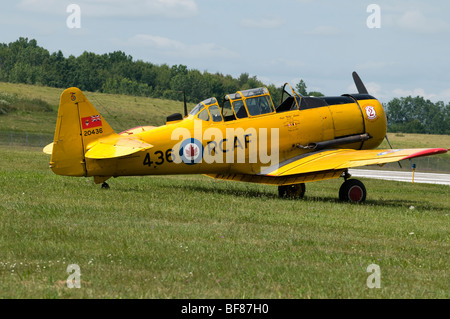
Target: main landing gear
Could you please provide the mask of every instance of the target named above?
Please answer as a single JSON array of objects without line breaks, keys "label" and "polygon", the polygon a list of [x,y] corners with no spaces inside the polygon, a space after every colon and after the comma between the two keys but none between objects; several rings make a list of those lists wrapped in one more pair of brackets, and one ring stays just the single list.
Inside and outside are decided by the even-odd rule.
[{"label": "main landing gear", "polygon": [[342,201],[354,203],[361,203],[365,201],[367,193],[366,189],[363,183],[356,179],[348,179],[352,176],[346,170],[341,177],[344,177],[345,181],[341,186],[339,192],[339,199]]},{"label": "main landing gear", "polygon": [[[361,203],[365,201],[367,193],[366,189],[363,183],[356,179],[350,179],[351,175],[346,170],[342,176],[345,180],[345,181],[341,186],[339,190],[339,198],[341,201],[355,203]],[[279,197],[282,198],[300,199],[304,197],[305,191],[305,184],[303,183],[298,184],[278,186]]]},{"label": "main landing gear", "polygon": [[284,198],[300,199],[304,197],[305,191],[305,186],[304,182],[299,184],[287,185],[278,186],[278,189],[279,197]]},{"label": "main landing gear", "polygon": [[106,183],[106,179],[107,180],[111,177],[109,176],[94,176],[94,180],[95,184],[101,184],[101,188],[104,189],[108,189],[110,188],[108,183]]}]

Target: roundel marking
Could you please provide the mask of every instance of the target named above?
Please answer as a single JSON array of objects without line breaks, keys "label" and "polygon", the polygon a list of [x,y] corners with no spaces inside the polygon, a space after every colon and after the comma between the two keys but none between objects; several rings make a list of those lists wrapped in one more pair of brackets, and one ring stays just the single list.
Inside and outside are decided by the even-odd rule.
[{"label": "roundel marking", "polygon": [[196,164],[201,162],[202,160],[204,149],[202,144],[199,140],[192,138],[190,138],[185,140],[181,143],[179,153],[180,157],[183,162],[184,163],[190,165]]}]

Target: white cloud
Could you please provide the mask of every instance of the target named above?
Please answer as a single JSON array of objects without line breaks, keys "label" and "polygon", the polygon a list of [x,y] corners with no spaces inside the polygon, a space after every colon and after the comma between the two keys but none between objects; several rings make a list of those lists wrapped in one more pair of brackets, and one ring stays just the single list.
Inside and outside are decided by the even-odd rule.
[{"label": "white cloud", "polygon": [[313,29],[314,30],[303,32],[307,35],[320,36],[334,36],[339,34],[340,32],[338,28],[330,26],[319,26]]},{"label": "white cloud", "polygon": [[264,19],[245,19],[241,20],[241,26],[247,28],[273,29],[277,28],[285,24],[285,20],[281,18],[268,18]]},{"label": "white cloud", "polygon": [[[381,98],[385,96],[383,94],[382,92],[381,85],[375,82],[364,82],[364,86],[365,86],[369,94],[377,98]],[[347,86],[347,92],[350,93],[357,93],[357,89],[354,83],[353,82]]]},{"label": "white cloud", "polygon": [[[76,3],[80,6],[82,15],[98,17],[112,17],[114,16],[129,17],[161,16],[171,18],[176,18],[194,16],[198,14],[198,9],[195,0],[131,0],[127,1],[117,0],[77,0]],[[66,7],[74,1],[46,0],[21,0],[17,7],[21,9],[29,11],[54,14],[66,15]]]},{"label": "white cloud", "polygon": [[446,22],[440,19],[436,18],[429,18],[425,17],[423,13],[417,10],[412,11],[408,11],[402,14],[397,20],[397,24],[400,28],[418,33],[428,34],[431,33],[436,33],[450,30],[450,25]]},{"label": "white cloud", "polygon": [[450,101],[450,88],[448,89],[447,89],[443,91],[439,94],[439,100],[446,101]]},{"label": "white cloud", "polygon": [[377,83],[373,82],[369,82],[364,84],[369,94],[375,96],[381,96],[381,85]]},{"label": "white cloud", "polygon": [[428,93],[422,88],[416,88],[412,90],[402,89],[397,88],[392,91],[394,97],[403,97],[410,96],[414,97],[419,96],[423,97],[423,98],[431,100],[432,102],[443,101],[446,103],[450,101],[450,88],[444,90],[437,93]]},{"label": "white cloud", "polygon": [[151,48],[159,50],[171,50],[178,51],[182,50],[186,47],[183,43],[163,37],[150,35],[146,34],[139,34],[132,37],[129,41],[132,44],[138,46],[142,46]]},{"label": "white cloud", "polygon": [[67,14],[66,11],[67,6],[71,3],[64,3],[64,1],[52,0],[21,0],[17,5],[18,8],[25,11],[31,11],[37,14],[40,13],[45,13],[65,15]]},{"label": "white cloud", "polygon": [[394,62],[378,61],[367,61],[356,65],[356,69],[359,70],[379,70],[383,68],[390,67],[394,66]]},{"label": "white cloud", "polygon": [[423,88],[416,88],[412,90],[408,90],[402,89],[397,88],[392,91],[395,96],[400,97],[412,96],[413,97],[420,96],[425,98],[426,99],[435,100],[439,97],[435,94],[427,94]]},{"label": "white cloud", "polygon": [[158,51],[167,55],[171,56],[193,58],[221,58],[226,59],[239,57],[237,53],[213,43],[188,44],[175,40],[164,37],[147,34],[137,34],[128,40],[126,44],[138,47],[142,47]]}]

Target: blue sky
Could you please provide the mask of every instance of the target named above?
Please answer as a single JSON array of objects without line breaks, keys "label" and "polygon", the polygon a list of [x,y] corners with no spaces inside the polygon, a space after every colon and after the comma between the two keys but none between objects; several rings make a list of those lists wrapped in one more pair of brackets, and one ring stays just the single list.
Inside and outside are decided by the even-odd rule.
[{"label": "blue sky", "polygon": [[[0,13],[0,42],[9,43],[21,37],[32,38],[51,52],[61,50],[66,57],[88,51],[100,54],[120,50],[137,59],[158,64],[185,64],[188,68],[215,73],[230,74],[236,77],[245,72],[268,84],[272,83],[278,85],[288,82],[294,85],[302,78],[310,90],[316,90],[328,95],[356,92],[350,73],[356,69],[370,92],[384,103],[395,97],[420,95],[432,100],[450,102],[450,23],[447,18],[450,13],[450,0],[423,1],[351,0],[271,0],[129,0],[19,0],[2,2]],[[80,28],[68,28],[66,21],[71,13],[66,10],[71,3],[80,7]],[[366,10],[370,4],[377,4],[380,10],[379,28],[369,28],[366,21],[375,12]]]}]

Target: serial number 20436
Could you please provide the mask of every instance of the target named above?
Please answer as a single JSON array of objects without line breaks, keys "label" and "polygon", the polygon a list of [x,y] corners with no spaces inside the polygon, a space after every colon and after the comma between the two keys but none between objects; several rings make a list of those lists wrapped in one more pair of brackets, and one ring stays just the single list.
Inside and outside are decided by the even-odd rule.
[{"label": "serial number 20436", "polygon": [[103,132],[102,128],[98,128],[100,129],[96,129],[86,130],[84,132],[84,136],[88,136],[98,134],[104,133]]}]

